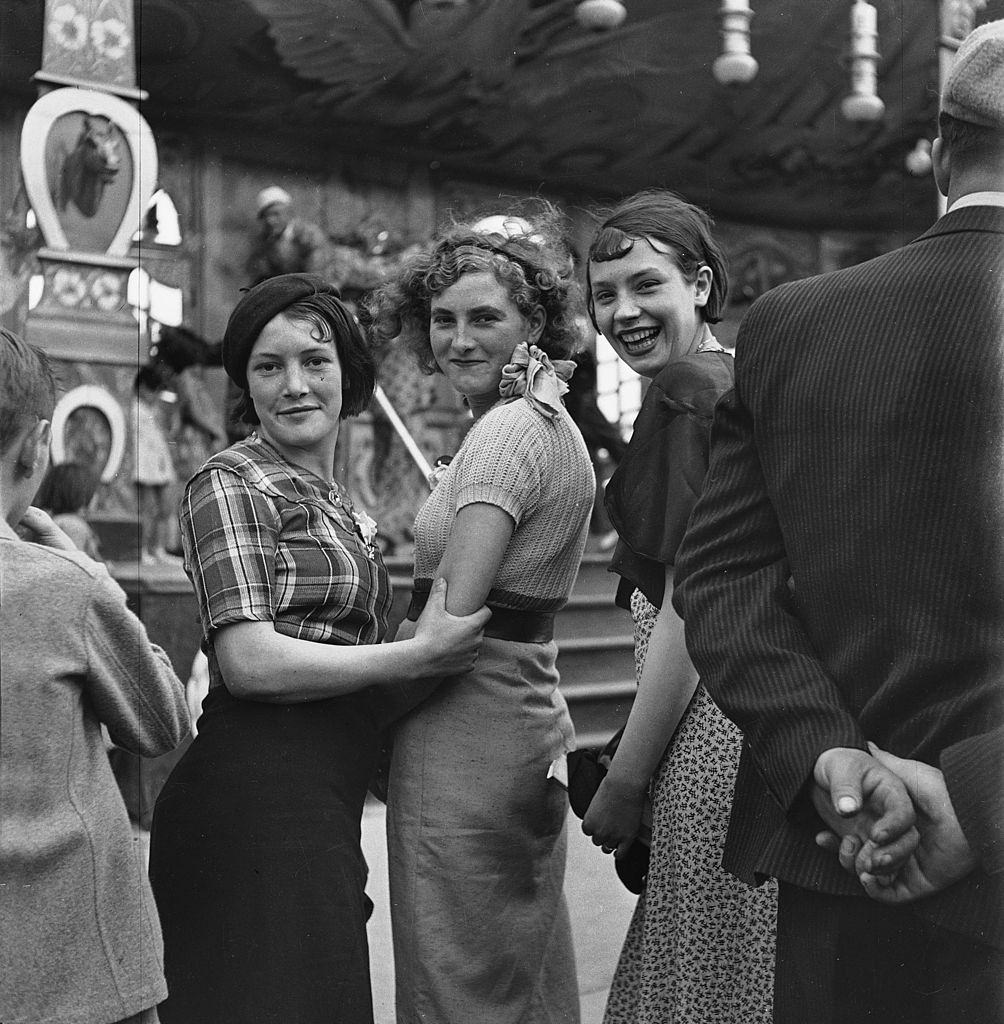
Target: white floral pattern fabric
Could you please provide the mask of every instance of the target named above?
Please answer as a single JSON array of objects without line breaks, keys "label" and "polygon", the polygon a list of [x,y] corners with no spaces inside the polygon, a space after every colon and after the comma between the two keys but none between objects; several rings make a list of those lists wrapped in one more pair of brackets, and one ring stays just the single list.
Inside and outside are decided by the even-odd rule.
[{"label": "white floral pattern fabric", "polygon": [[[752,890],[720,868],[741,744],[741,733],[714,704],[700,685],[653,779],[653,835],[647,887],[637,903],[609,994],[604,1024],[767,1024],[771,1023],[776,910],[776,884],[772,881]],[[631,601],[635,630],[636,670],[640,676],[658,609],[636,590]]]}]

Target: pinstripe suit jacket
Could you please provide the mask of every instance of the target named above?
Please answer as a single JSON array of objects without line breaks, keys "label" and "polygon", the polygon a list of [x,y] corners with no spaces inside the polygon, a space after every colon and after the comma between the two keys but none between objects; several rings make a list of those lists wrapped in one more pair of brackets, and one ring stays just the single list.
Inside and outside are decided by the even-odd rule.
[{"label": "pinstripe suit jacket", "polygon": [[977,207],[951,212],[914,243],[862,265],[775,289],[752,306],[739,331],[735,387],[717,406],[709,472],[678,559],[674,601],[687,622],[688,645],[708,690],[747,735],[725,857],[726,868],[749,881],[763,874],[833,893],[862,894],[857,882],[812,843],[819,823],[805,794],[816,758],[824,749],[875,742],[885,750],[940,766],[980,867],[970,878],[910,908],[953,929],[1003,946],[1004,795],[1004,457],[1004,208]]}]

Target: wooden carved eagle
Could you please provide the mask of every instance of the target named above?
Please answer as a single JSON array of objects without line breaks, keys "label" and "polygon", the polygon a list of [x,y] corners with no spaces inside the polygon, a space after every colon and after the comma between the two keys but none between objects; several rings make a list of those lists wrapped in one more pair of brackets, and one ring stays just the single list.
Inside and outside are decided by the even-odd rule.
[{"label": "wooden carved eagle", "polygon": [[378,121],[391,126],[426,124],[471,106],[520,105],[520,98],[531,98],[536,103],[565,94],[587,80],[659,71],[666,57],[650,19],[601,36],[583,32],[574,21],[575,0],[418,0],[409,4],[391,0],[247,0],[266,20],[280,60],[300,77],[319,85],[309,101],[334,110],[341,118]]}]

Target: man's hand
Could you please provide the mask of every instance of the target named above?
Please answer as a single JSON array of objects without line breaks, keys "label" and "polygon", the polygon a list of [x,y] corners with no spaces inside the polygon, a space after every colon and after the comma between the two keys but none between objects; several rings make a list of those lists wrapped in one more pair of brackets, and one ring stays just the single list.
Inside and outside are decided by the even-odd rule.
[{"label": "man's hand", "polygon": [[77,547],[66,533],[55,524],[48,514],[39,508],[31,506],[26,511],[19,524],[27,540],[46,546],[65,551],[78,551]]},{"label": "man's hand", "polygon": [[883,885],[868,873],[860,875],[861,882],[869,896],[880,902],[894,904],[910,902],[943,890],[969,874],[976,866],[977,862],[957,818],[941,770],[922,762],[899,758],[870,744],[869,748],[874,758],[901,778],[915,806],[920,840],[915,851],[889,885]]},{"label": "man's hand", "polygon": [[[814,770],[812,796],[815,808],[830,830],[839,840],[838,857],[845,870],[872,878],[876,886],[891,883],[895,874],[906,864],[919,842],[914,804],[902,780],[887,766],[866,752],[853,748],[831,748],[817,758]],[[832,849],[834,843],[820,843]]]}]

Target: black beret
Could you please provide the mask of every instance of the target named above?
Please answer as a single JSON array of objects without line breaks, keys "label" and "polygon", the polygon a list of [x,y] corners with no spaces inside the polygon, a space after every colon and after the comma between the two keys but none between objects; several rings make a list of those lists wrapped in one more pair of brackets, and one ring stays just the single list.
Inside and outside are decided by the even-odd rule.
[{"label": "black beret", "polygon": [[[329,295],[340,301],[340,291],[318,274],[296,273],[268,278],[247,291],[230,314],[222,344],[222,362],[228,376],[242,389],[247,390],[247,366],[253,346],[264,327],[278,314],[300,300],[319,294]],[[346,317],[351,324],[352,314],[345,308]]]}]

